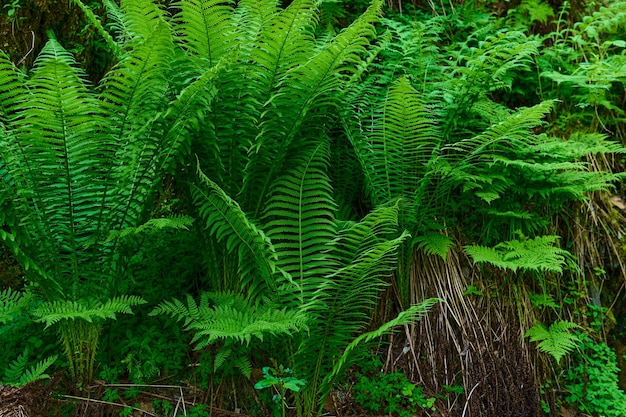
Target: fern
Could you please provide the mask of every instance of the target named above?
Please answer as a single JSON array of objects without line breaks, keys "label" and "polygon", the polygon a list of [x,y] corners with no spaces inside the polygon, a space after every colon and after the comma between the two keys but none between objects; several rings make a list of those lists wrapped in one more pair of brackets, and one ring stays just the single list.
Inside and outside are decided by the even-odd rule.
[{"label": "fern", "polygon": [[[242,289],[249,285],[249,291],[253,298],[261,297],[276,287],[275,275],[278,271],[276,265],[277,256],[272,243],[265,233],[254,225],[240,207],[238,203],[230,198],[216,183],[199,171],[199,174],[203,187],[193,186],[192,191],[194,202],[198,207],[199,212],[211,234],[215,235],[218,242],[224,240],[226,248],[229,252],[235,251],[238,255]],[[260,274],[260,279],[253,279],[255,272]]]},{"label": "fern", "polygon": [[537,323],[525,333],[524,337],[529,337],[531,342],[540,342],[536,347],[541,351],[549,354],[555,358],[558,364],[562,357],[568,354],[577,347],[578,342],[580,342],[580,338],[575,334],[568,332],[572,329],[580,328],[577,324],[567,321],[561,320],[554,323],[547,329],[543,324]]},{"label": "fern", "polygon": [[107,242],[123,238],[130,235],[138,235],[138,234],[151,232],[165,228],[189,230],[189,226],[191,226],[193,222],[193,218],[183,215],[174,215],[174,216],[159,218],[154,218],[149,220],[140,226],[127,228],[121,231],[112,231],[107,239]]},{"label": "fern", "polygon": [[25,309],[29,303],[32,296],[32,294],[25,292],[21,292],[10,289],[12,288],[8,288],[0,291],[0,323],[5,324],[13,319],[15,315],[19,313]]},{"label": "fern", "polygon": [[35,309],[32,313],[38,322],[44,322],[47,328],[61,321],[72,320],[83,320],[90,323],[100,320],[112,319],[116,319],[116,315],[120,313],[127,314],[133,313],[131,307],[146,303],[141,297],[124,295],[109,299],[104,302],[96,301],[92,303],[86,304],[76,301],[57,301],[46,303]]},{"label": "fern", "polygon": [[364,333],[355,338],[345,349],[340,357],[335,363],[331,372],[324,378],[323,385],[329,387],[333,385],[335,379],[346,369],[357,361],[359,357],[355,354],[356,349],[362,344],[366,344],[392,331],[395,327],[412,324],[424,317],[435,305],[443,300],[432,298],[410,307],[406,310],[402,312],[395,318],[385,323],[376,330]]},{"label": "fern", "polygon": [[328,394],[329,385],[323,381],[340,357],[338,353],[345,349],[358,333],[362,332],[368,321],[368,314],[373,308],[397,261],[397,251],[400,244],[408,237],[406,233],[394,238],[398,217],[398,206],[393,205],[377,209],[359,223],[348,222],[339,232],[331,247],[330,257],[337,260],[337,268],[325,277],[315,279],[314,284],[304,292],[305,308],[310,317],[310,334],[303,339],[295,355],[295,364],[298,375],[305,376],[309,384],[303,389],[304,401],[303,407],[306,414],[317,413],[320,406],[319,400]]},{"label": "fern", "polygon": [[[265,228],[274,245],[278,259],[276,263],[300,285],[315,285],[315,278],[320,278],[330,272],[335,264],[329,253],[329,246],[335,235],[334,212],[335,207],[329,180],[326,174],[329,152],[327,141],[322,141],[318,145],[309,149],[302,149],[293,157],[288,158],[290,168],[285,175],[278,178],[272,187],[264,218]],[[300,290],[306,291],[305,287]]]},{"label": "fern", "polygon": [[554,245],[559,241],[559,236],[540,236],[532,239],[522,236],[520,240],[512,240],[501,243],[492,248],[481,246],[465,246],[464,249],[472,258],[475,263],[485,262],[503,269],[509,269],[515,272],[519,269],[525,271],[548,272],[561,273],[566,260],[572,256],[565,250],[561,249]]},{"label": "fern", "polygon": [[438,233],[430,233],[414,238],[411,245],[419,249],[423,248],[425,253],[431,255],[437,255],[445,260],[448,252],[454,245],[453,240],[449,236]]},{"label": "fern", "polygon": [[267,335],[282,335],[287,336],[299,331],[307,329],[307,318],[303,313],[279,308],[272,305],[253,304],[240,295],[229,293],[202,293],[199,305],[191,296],[187,296],[187,306],[178,300],[168,301],[162,303],[152,311],[150,315],[165,314],[179,321],[183,321],[186,329],[194,334],[192,342],[196,343],[196,349],[201,349],[220,340],[239,343],[248,345],[254,338],[262,342]]},{"label": "fern", "polygon": [[18,387],[23,386],[35,381],[43,379],[50,379],[49,375],[45,373],[48,368],[54,364],[58,358],[56,355],[44,359],[28,368],[27,367],[29,363],[29,353],[27,349],[13,361],[9,365],[5,372],[2,382],[7,385]]}]

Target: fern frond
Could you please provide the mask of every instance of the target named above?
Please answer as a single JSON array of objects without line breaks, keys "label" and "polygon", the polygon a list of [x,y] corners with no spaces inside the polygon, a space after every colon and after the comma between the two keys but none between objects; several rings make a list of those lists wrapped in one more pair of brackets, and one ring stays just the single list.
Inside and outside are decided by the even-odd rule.
[{"label": "fern frond", "polygon": [[166,228],[171,229],[178,229],[189,230],[189,226],[193,224],[194,219],[185,215],[173,215],[173,216],[158,218],[154,218],[149,220],[140,226],[127,228],[121,231],[112,231],[106,241],[107,242],[113,241],[131,235],[135,235],[143,233],[148,233]]},{"label": "fern frond", "polygon": [[[435,305],[443,300],[435,298],[431,298],[410,307],[406,310],[398,314],[397,317],[387,322],[374,331],[364,333],[355,338],[345,349],[338,360],[334,364],[331,372],[325,376],[322,385],[321,392],[330,392],[330,389],[345,370],[359,359],[357,350],[362,349],[362,345],[378,339],[382,336],[392,331],[395,327],[412,324],[422,319]],[[320,398],[320,406],[323,405],[325,398]]]},{"label": "fern frond", "polygon": [[[178,300],[168,301],[162,303],[153,310],[150,315],[165,314],[174,318],[179,321],[184,321],[185,328],[194,334],[192,342],[197,343],[196,349],[201,349],[220,340],[248,344],[255,338],[261,341],[268,335],[290,335],[295,332],[307,329],[307,317],[302,311],[282,309],[272,305],[262,305],[251,301],[240,294],[230,293],[203,293],[199,305],[191,296],[187,295],[187,306]],[[222,355],[229,354],[226,350]],[[218,362],[216,357],[216,367]]]},{"label": "fern frond", "polygon": [[119,19],[113,27],[120,32],[120,42],[126,47],[132,47],[134,43],[141,43],[153,35],[153,32],[166,24],[165,14],[158,3],[151,0],[122,0],[118,13],[114,12],[116,8],[113,2],[106,4],[110,11],[111,16]]},{"label": "fern frond", "polygon": [[16,314],[24,310],[30,301],[31,297],[31,293],[16,291],[10,288],[5,289],[0,291],[0,324],[4,324],[12,320]]},{"label": "fern frond", "polygon": [[444,261],[450,248],[454,246],[454,241],[447,235],[439,233],[429,233],[427,234],[418,236],[414,238],[411,245],[419,249],[423,248],[425,253],[429,255],[439,255]]},{"label": "fern frond", "polygon": [[147,303],[141,297],[137,296],[124,295],[109,299],[105,302],[96,301],[90,304],[85,304],[75,301],[55,301],[45,303],[31,313],[38,319],[34,321],[46,323],[46,328],[62,321],[69,320],[83,320],[90,323],[98,320],[115,319],[118,313],[132,314],[131,307]]},{"label": "fern frond", "polygon": [[19,355],[16,359],[12,361],[4,372],[4,377],[2,380],[3,383],[10,385],[19,383],[19,381],[23,375],[26,367],[28,363],[28,358],[29,354],[28,348]]},{"label": "fern frond", "polygon": [[56,361],[59,356],[55,355],[42,360],[35,365],[30,368],[26,369],[23,374],[20,378],[17,386],[23,386],[35,381],[42,379],[50,379],[49,375],[45,373]]},{"label": "fern frond", "polygon": [[29,361],[29,351],[27,349],[8,365],[1,383],[12,386],[20,387],[41,379],[50,379],[49,375],[45,373],[48,368],[54,364],[58,358],[57,354],[53,356],[44,359],[31,367],[27,368]]},{"label": "fern frond", "polygon": [[237,46],[236,29],[233,18],[233,0],[180,0],[171,5],[180,11],[173,18],[173,29],[178,34],[177,38],[188,53],[206,62],[202,64],[211,67],[217,64],[219,60]]},{"label": "fern frond", "polygon": [[441,135],[437,132],[432,116],[418,97],[418,92],[411,86],[406,78],[402,77],[391,86],[379,109],[375,109],[372,117],[366,114],[360,125],[360,134],[355,132],[352,137],[368,181],[368,188],[375,204],[382,204],[395,198],[404,197],[413,198],[426,174],[432,159],[437,155],[441,142]]},{"label": "fern frond", "polygon": [[22,101],[27,95],[23,79],[4,51],[0,51],[0,126],[4,125],[8,126],[15,116],[16,111],[21,107]]},{"label": "fern frond", "polygon": [[[277,257],[275,249],[271,241],[261,229],[257,228],[244,212],[236,201],[231,198],[214,182],[201,172],[198,166],[198,173],[201,183],[192,187],[192,194],[194,202],[209,232],[219,241],[224,241],[228,253],[235,251],[238,255],[242,289],[247,287],[252,297],[262,296],[277,287],[274,276],[277,272]],[[258,272],[260,278],[255,277]]]},{"label": "fern frond", "polygon": [[580,340],[578,336],[569,332],[570,330],[579,328],[578,325],[569,321],[561,320],[553,323],[548,329],[542,323],[537,323],[526,332],[524,336],[529,337],[531,342],[540,342],[536,347],[541,351],[549,354],[555,358],[559,364],[561,358],[569,353],[576,348],[577,344]]},{"label": "fern frond", "polygon": [[330,244],[335,235],[334,214],[335,207],[332,197],[332,190],[326,171],[328,166],[329,150],[327,141],[323,141],[316,146],[306,149],[301,149],[294,157],[290,157],[286,174],[278,178],[272,188],[264,217],[265,229],[275,248],[278,257],[277,264],[295,280],[304,286],[308,277],[321,277],[330,272],[333,262],[328,253]]},{"label": "fern frond", "polygon": [[568,257],[572,257],[569,252],[556,246],[560,237],[547,235],[549,236],[540,236],[533,239],[523,237],[519,240],[512,240],[503,242],[492,248],[481,246],[465,246],[464,249],[472,258],[475,263],[485,262],[503,269],[509,269],[515,272],[519,269],[526,271],[549,272],[561,273]]},{"label": "fern frond", "polygon": [[188,328],[195,334],[191,342],[197,342],[196,349],[201,349],[220,340],[231,340],[248,345],[255,338],[262,342],[267,335],[276,335],[289,336],[299,331],[307,329],[307,317],[301,311],[291,311],[275,307],[249,306],[245,311],[226,306],[216,306],[211,311],[207,311],[199,320],[191,322]]}]

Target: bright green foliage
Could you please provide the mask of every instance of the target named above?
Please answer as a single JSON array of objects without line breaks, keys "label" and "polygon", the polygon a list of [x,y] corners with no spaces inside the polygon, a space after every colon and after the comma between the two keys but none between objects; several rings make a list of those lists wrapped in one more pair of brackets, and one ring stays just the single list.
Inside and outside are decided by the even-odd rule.
[{"label": "bright green foliage", "polygon": [[581,334],[578,346],[579,351],[573,354],[574,364],[567,371],[565,378],[565,388],[567,392],[566,401],[574,405],[581,411],[585,413],[610,417],[619,417],[626,414],[626,395],[619,385],[618,376],[619,370],[615,352],[604,343],[598,343],[594,341],[587,334]]},{"label": "bright green foliage", "polygon": [[187,299],[187,306],[178,300],[164,302],[152,311],[150,315],[165,314],[184,322],[185,327],[194,333],[193,342],[198,342],[195,349],[201,349],[220,340],[225,340],[248,344],[254,339],[261,341],[268,335],[280,336],[285,337],[297,332],[307,329],[307,318],[303,313],[273,306],[251,305],[242,295],[221,293],[203,293],[199,304],[188,294]]},{"label": "bright green foliage", "polygon": [[116,319],[116,314],[123,313],[128,314],[132,313],[131,307],[146,303],[140,296],[134,296],[123,295],[109,299],[104,302],[97,300],[90,302],[86,300],[75,301],[67,300],[62,300],[45,303],[33,310],[32,313],[37,321],[44,322],[48,327],[65,320],[83,320],[89,323],[93,323],[99,320]]},{"label": "bright green foliage", "polygon": [[556,359],[558,364],[561,358],[575,349],[581,338],[576,334],[570,333],[570,330],[579,328],[579,326],[569,321],[560,320],[551,324],[548,329],[542,323],[537,323],[525,333],[524,337],[529,337],[531,342],[540,342],[536,347],[541,351],[549,354]]},{"label": "bright green foliage", "polygon": [[509,269],[516,273],[517,269],[524,271],[549,272],[554,272],[558,273],[563,271],[563,267],[570,254],[564,250],[555,245],[559,240],[559,236],[543,236],[532,239],[522,236],[519,240],[513,240],[502,242],[492,248],[481,246],[465,246],[464,249],[472,258],[475,263],[485,262],[503,269]]}]

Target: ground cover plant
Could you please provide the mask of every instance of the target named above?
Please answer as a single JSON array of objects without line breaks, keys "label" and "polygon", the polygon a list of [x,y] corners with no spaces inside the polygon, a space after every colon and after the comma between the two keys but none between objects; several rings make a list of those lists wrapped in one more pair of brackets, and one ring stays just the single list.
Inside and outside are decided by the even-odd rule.
[{"label": "ground cover plant", "polygon": [[[258,415],[305,416],[362,411],[406,415],[558,415],[564,411],[601,415],[624,409],[623,381],[618,380],[620,337],[626,304],[620,301],[624,272],[623,122],[624,2],[552,6],[539,0],[504,7],[502,2],[439,3],[245,0],[102,1],[97,17],[87,3],[74,0],[75,14],[80,12],[112,61],[95,84],[52,30],[30,69],[5,53],[0,53],[0,238],[18,276],[0,290],[0,336],[8,352],[0,361],[2,384],[18,387],[53,378],[41,395],[56,391],[58,414],[90,415],[91,399],[99,400],[101,415],[130,415],[141,410],[157,415],[205,415],[222,411]],[[593,395],[584,384],[603,387],[607,395]],[[11,406],[18,391],[6,391]]]}]

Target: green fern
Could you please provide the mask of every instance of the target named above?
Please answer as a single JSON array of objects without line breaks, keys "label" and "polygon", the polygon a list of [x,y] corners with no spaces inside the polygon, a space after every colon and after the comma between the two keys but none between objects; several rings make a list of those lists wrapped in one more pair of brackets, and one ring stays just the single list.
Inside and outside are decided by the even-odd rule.
[{"label": "green fern", "polygon": [[15,315],[25,310],[29,303],[32,297],[32,294],[28,292],[23,292],[12,290],[11,287],[0,291],[0,324],[5,324],[13,319]]},{"label": "green fern", "polygon": [[130,227],[120,231],[112,231],[106,241],[108,242],[112,241],[126,237],[126,236],[152,232],[166,228],[171,229],[180,229],[189,230],[189,226],[193,225],[193,218],[183,215],[175,215],[170,217],[154,218],[149,220],[140,226],[134,227]]},{"label": "green fern", "polygon": [[[214,235],[218,242],[224,241],[228,252],[235,251],[238,257],[241,280],[239,291],[247,287],[250,294],[254,299],[267,295],[269,291],[276,288],[276,277],[280,270],[276,267],[277,255],[271,241],[262,230],[255,226],[236,201],[232,200],[218,185],[201,172],[198,167],[198,172],[201,182],[201,186],[192,186],[192,196],[210,234]],[[258,273],[260,278],[255,278]]]},{"label": "green fern", "polygon": [[201,349],[218,341],[236,342],[247,345],[255,338],[262,342],[267,335],[279,335],[288,336],[295,332],[307,330],[307,318],[302,312],[294,311],[270,305],[253,304],[240,295],[232,293],[203,293],[198,304],[191,296],[187,296],[187,306],[178,300],[168,301],[162,303],[152,311],[150,315],[165,314],[179,321],[183,321],[186,329],[193,333],[192,343],[196,343],[196,349]]},{"label": "green fern", "polygon": [[429,233],[424,235],[415,237],[412,242],[412,246],[415,246],[418,250],[423,248],[425,253],[431,255],[437,255],[445,260],[448,252],[454,245],[453,240],[449,236],[439,233]]},{"label": "green fern", "polygon": [[537,323],[525,333],[524,337],[529,337],[531,342],[540,342],[536,347],[541,351],[549,354],[555,358],[558,364],[562,357],[568,354],[577,347],[578,342],[580,342],[580,338],[575,334],[569,333],[570,330],[579,328],[577,324],[567,321],[561,320],[553,323],[548,329],[542,323]]},{"label": "green fern", "polygon": [[572,255],[567,251],[556,246],[560,237],[556,236],[540,236],[532,239],[521,236],[521,240],[512,240],[503,242],[492,248],[481,246],[465,246],[464,249],[472,258],[475,263],[488,263],[503,269],[509,269],[516,273],[517,270],[543,272],[552,272],[559,273],[563,271],[563,267],[567,260]]},{"label": "green fern", "polygon": [[378,339],[382,336],[389,333],[396,327],[404,325],[408,325],[420,320],[438,303],[444,300],[440,299],[432,298],[410,307],[406,310],[402,312],[395,318],[385,323],[376,330],[364,333],[360,335],[350,342],[343,352],[340,358],[335,362],[332,370],[324,379],[322,386],[329,390],[343,371],[356,362],[359,358],[357,351],[361,344],[365,344]]},{"label": "green fern", "polygon": [[108,319],[116,319],[116,315],[120,313],[127,314],[132,314],[131,307],[143,304],[145,304],[145,300],[138,296],[123,295],[104,301],[106,302],[97,301],[87,304],[82,302],[66,300],[45,303],[31,312],[38,322],[42,322],[46,324],[46,328],[59,322],[69,320],[83,320],[90,323]]},{"label": "green fern", "polygon": [[330,257],[337,260],[337,267],[330,274],[312,281],[316,285],[305,286],[304,299],[304,309],[310,317],[309,332],[301,341],[294,359],[294,366],[297,374],[307,379],[308,383],[302,392],[304,400],[303,411],[307,414],[318,414],[324,398],[329,394],[330,381],[325,381],[342,352],[367,325],[369,314],[374,307],[383,288],[388,285],[388,280],[396,264],[398,247],[409,235],[404,233],[397,237],[398,205],[390,205],[376,210],[359,222],[348,222],[339,231],[331,247]]},{"label": "green fern", "polygon": [[5,372],[2,382],[7,385],[18,387],[23,386],[35,381],[43,379],[48,379],[51,377],[44,372],[54,364],[58,358],[56,355],[47,358],[28,368],[29,358],[29,353],[26,349],[18,358],[11,362]]}]

